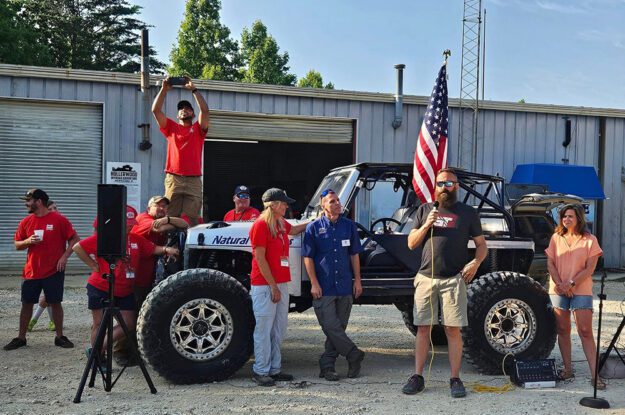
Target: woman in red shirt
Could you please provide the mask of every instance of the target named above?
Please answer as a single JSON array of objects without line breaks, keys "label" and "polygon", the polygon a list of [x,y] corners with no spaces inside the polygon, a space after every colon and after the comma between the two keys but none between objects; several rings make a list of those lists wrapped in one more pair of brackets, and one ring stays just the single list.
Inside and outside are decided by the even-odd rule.
[{"label": "woman in red shirt", "polygon": [[[596,359],[596,347],[593,335],[592,322],[593,305],[592,298],[592,275],[602,251],[595,236],[587,230],[583,207],[577,204],[563,206],[559,213],[559,223],[545,252],[548,258],[548,268],[551,278],[549,291],[555,314],[559,348],[562,356],[564,367],[559,373],[560,379],[569,379],[574,376],[571,361],[571,311],[575,318],[577,329],[588,363],[594,383],[594,379]],[[597,379],[597,389],[605,389],[605,384],[601,379]]]},{"label": "woman in red shirt", "polygon": [[281,360],[280,345],[286,331],[289,306],[288,282],[290,281],[289,258],[289,242],[288,235],[296,235],[305,230],[306,223],[292,226],[284,218],[289,203],[295,202],[282,189],[272,188],[263,193],[262,199],[265,209],[251,227],[249,235],[253,251],[251,278],[251,294],[256,322],[254,333],[254,344],[255,362],[253,366],[253,380],[261,386],[273,386],[276,381],[289,381],[293,379],[291,375],[281,372]]}]

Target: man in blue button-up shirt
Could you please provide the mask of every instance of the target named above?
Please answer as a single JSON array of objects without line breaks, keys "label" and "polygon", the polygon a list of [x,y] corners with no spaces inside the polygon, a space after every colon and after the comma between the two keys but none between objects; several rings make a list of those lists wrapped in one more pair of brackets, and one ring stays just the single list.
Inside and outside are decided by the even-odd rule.
[{"label": "man in blue button-up shirt", "polygon": [[354,297],[358,298],[362,292],[360,271],[359,254],[362,250],[355,223],[341,215],[341,205],[337,194],[330,189],[321,192],[321,203],[324,215],[307,226],[304,236],[302,251],[305,266],[311,282],[311,292],[313,299],[313,306],[320,325],[326,337],[325,350],[319,361],[321,370],[320,377],[333,381],[339,380],[339,376],[335,370],[335,362],[339,354],[345,356],[348,362],[348,377],[354,378],[359,375],[364,353],[351,340],[345,332],[348,322]]}]

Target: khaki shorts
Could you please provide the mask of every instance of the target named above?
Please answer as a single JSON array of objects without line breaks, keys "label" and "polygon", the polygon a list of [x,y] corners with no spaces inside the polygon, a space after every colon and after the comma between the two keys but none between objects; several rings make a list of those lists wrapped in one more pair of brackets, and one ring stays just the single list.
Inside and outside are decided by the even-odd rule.
[{"label": "khaki shorts", "polygon": [[[467,308],[467,293],[466,284],[459,274],[454,277],[446,278],[431,278],[421,274],[417,274],[414,281],[415,290],[414,299],[415,309],[414,320],[414,324],[418,326],[426,326],[438,324],[438,312],[440,303],[442,325],[452,327],[462,327],[468,325]],[[432,320],[431,310],[434,310],[434,319]]]},{"label": "khaki shorts", "polygon": [[168,208],[168,216],[180,217],[182,213],[187,215],[192,225],[196,225],[202,206],[202,182],[200,177],[175,175],[170,173],[166,173],[165,182],[165,195],[170,201]]}]

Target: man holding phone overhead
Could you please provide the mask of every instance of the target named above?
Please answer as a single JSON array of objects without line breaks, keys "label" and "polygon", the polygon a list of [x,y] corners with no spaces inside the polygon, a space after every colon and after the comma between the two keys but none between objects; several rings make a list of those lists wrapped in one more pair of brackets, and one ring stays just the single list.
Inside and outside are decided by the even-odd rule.
[{"label": "man holding phone overhead", "polygon": [[[167,153],[165,169],[165,197],[170,200],[169,209],[171,216],[180,217],[183,213],[187,215],[192,226],[197,225],[202,205],[202,157],[205,137],[209,127],[209,109],[206,102],[189,77],[169,77],[163,80],[162,86],[152,106],[152,111],[161,131],[167,140]],[[178,123],[167,117],[162,110],[163,104],[168,91],[172,89],[173,85],[180,85],[191,92],[199,108],[198,121],[193,122],[195,115],[193,107],[189,101],[185,100],[178,101],[177,112]]]}]

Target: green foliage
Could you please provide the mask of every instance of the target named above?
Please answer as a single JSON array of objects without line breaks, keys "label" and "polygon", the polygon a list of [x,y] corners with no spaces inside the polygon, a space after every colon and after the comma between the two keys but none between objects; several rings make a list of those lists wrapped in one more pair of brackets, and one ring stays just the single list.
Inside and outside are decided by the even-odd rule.
[{"label": "green foliage", "polygon": [[17,1],[10,0],[8,1],[0,1],[0,62],[4,63],[41,66],[48,66],[52,64],[51,54],[45,44],[38,43],[37,34],[35,30],[28,26],[19,12],[20,6]]},{"label": "green foliage", "polygon": [[174,46],[170,55],[171,65],[168,70],[171,75],[185,75],[196,78],[234,81],[240,79],[238,68],[240,64],[237,41],[230,39],[230,30],[220,23],[219,11],[222,3],[218,0],[187,0],[185,14],[178,33],[178,44]]},{"label": "green foliage", "polygon": [[[47,45],[52,59],[51,65],[65,68],[134,72],[140,70],[140,31],[148,26],[134,17],[140,10],[139,6],[129,4],[127,0],[11,0],[19,5],[22,17],[27,26],[34,29],[39,44]],[[165,66],[160,62],[151,58],[151,70],[158,71]]]},{"label": "green foliage", "polygon": [[241,56],[244,66],[240,71],[243,82],[252,83],[258,83],[280,85],[294,85],[296,81],[296,75],[288,73],[289,69],[288,63],[289,59],[288,52],[279,53],[279,48],[275,39],[267,33],[267,28],[260,20],[256,20],[252,26],[251,30],[244,28],[241,38]]},{"label": "green foliage", "polygon": [[524,98],[523,98],[519,100],[518,99],[517,103],[525,104],[526,102]]},{"label": "green foliage", "polygon": [[330,89],[334,89],[334,85],[330,82],[324,86],[323,83],[323,79],[321,74],[313,69],[311,69],[305,76],[299,80],[297,85],[298,87],[321,88]]}]

